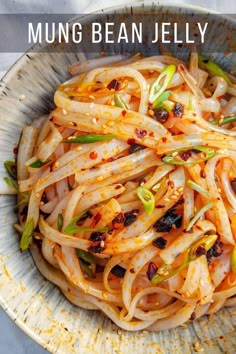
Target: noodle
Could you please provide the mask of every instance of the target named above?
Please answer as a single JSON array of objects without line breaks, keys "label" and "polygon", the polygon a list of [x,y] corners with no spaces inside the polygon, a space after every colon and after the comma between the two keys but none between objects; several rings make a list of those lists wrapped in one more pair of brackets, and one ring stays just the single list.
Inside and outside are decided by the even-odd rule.
[{"label": "noodle", "polygon": [[131,331],[146,329],[152,331],[159,331],[180,326],[191,319],[215,312],[224,306],[231,307],[236,305],[235,273],[236,269],[235,249],[236,233],[236,150],[234,120],[236,114],[235,85],[218,74],[209,77],[207,70],[201,67],[197,53],[191,53],[189,65],[171,56],[160,56],[145,58],[118,55],[71,65],[69,71],[74,77],[56,89],[54,100],[57,108],[45,118],[40,131],[37,125],[25,127],[20,141],[17,161],[19,216],[19,223],[15,227],[22,235],[20,246],[22,250],[30,248],[37,267],[44,276],[59,287],[64,295],[75,305],[87,309],[100,309],[121,328]]}]

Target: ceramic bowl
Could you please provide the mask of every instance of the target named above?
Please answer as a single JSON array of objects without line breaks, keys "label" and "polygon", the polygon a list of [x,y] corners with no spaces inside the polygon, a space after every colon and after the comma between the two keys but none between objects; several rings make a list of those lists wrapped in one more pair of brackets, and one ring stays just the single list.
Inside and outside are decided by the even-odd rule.
[{"label": "ceramic bowl", "polygon": [[[21,253],[19,249],[19,238],[12,225],[16,220],[16,215],[14,211],[15,201],[14,196],[0,195],[0,304],[18,326],[42,346],[53,353],[133,353],[190,353],[195,351],[193,344],[198,341],[206,353],[236,353],[235,319],[236,310],[224,309],[209,317],[205,317],[172,330],[164,331],[160,333],[130,332],[119,330],[111,321],[98,311],[87,311],[76,307],[69,303],[55,286],[41,276],[34,264],[29,252]],[[22,127],[33,119],[53,109],[53,94],[57,85],[66,80],[69,76],[67,69],[68,65],[78,60],[82,54],[60,52],[52,53],[45,45],[36,47],[18,61],[5,76],[0,84],[0,180],[5,174],[2,166],[4,160],[13,159],[13,148],[17,145]],[[125,14],[137,13],[146,14],[144,21],[148,21],[147,13],[158,14],[170,20],[179,22],[185,14],[191,14],[192,18],[197,20],[200,12],[204,20],[213,20],[207,44],[203,44],[201,50],[209,53],[226,69],[235,70],[236,61],[234,52],[228,53],[226,49],[235,45],[235,37],[236,23],[217,14],[209,14],[206,10],[190,7],[166,6],[153,3],[139,2],[121,9],[120,21]],[[187,59],[189,48],[173,45],[171,49],[173,54]],[[145,52],[157,52],[158,48],[149,48],[148,39],[140,48]],[[87,25],[96,19],[98,14],[84,16],[82,20]],[[117,7],[105,11],[107,22],[117,11]],[[90,52],[89,43],[82,49],[85,56],[96,56]],[[122,52],[130,51],[129,45],[123,45]]]}]

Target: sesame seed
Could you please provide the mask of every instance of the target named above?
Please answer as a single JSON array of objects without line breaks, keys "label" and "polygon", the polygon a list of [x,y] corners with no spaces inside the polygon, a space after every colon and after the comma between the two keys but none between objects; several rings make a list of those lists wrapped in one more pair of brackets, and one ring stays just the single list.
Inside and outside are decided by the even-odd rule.
[{"label": "sesame seed", "polygon": [[171,195],[170,199],[171,198],[173,200],[177,200],[179,198],[175,195]]},{"label": "sesame seed", "polygon": [[40,197],[40,193],[36,193],[36,198],[39,198]]},{"label": "sesame seed", "polygon": [[185,294],[187,296],[185,297],[190,297],[191,296],[189,292],[187,290]]},{"label": "sesame seed", "polygon": [[200,346],[199,342],[196,342],[193,344],[195,348],[198,348]]},{"label": "sesame seed", "polygon": [[91,114],[87,112],[86,111],[85,115],[88,116]]},{"label": "sesame seed", "polygon": [[79,151],[83,149],[81,148],[83,147],[79,146],[77,148],[76,146],[76,151]]},{"label": "sesame seed", "polygon": [[95,118],[96,117],[92,118],[92,123],[95,124],[97,123],[97,119]]},{"label": "sesame seed", "polygon": [[157,273],[160,275],[164,275],[165,271],[163,269],[159,269],[158,271],[157,269]]},{"label": "sesame seed", "polygon": [[90,108],[93,108],[94,104],[94,102],[90,103]]},{"label": "sesame seed", "polygon": [[184,188],[182,187],[180,187],[176,190],[180,193],[183,192]]},{"label": "sesame seed", "polygon": [[57,160],[54,164],[55,169],[56,168],[59,167],[59,162]]},{"label": "sesame seed", "polygon": [[105,245],[105,243],[103,239],[100,243],[100,246],[103,248]]},{"label": "sesame seed", "polygon": [[74,126],[74,125],[73,121],[69,121],[69,125]]},{"label": "sesame seed", "polygon": [[109,121],[108,120],[107,125],[111,127],[112,126],[114,125],[114,121]]},{"label": "sesame seed", "polygon": [[108,125],[104,124],[101,126],[105,129],[108,127],[106,126]]},{"label": "sesame seed", "polygon": [[203,160],[205,157],[205,153],[203,151],[201,154],[200,152],[200,156]]},{"label": "sesame seed", "polygon": [[115,103],[113,99],[111,102],[112,107],[113,106],[115,106]]},{"label": "sesame seed", "polygon": [[166,202],[170,202],[170,199],[168,198],[164,198],[165,203]]},{"label": "sesame seed", "polygon": [[44,202],[42,200],[40,203],[40,206],[43,206],[44,204]]},{"label": "sesame seed", "polygon": [[91,99],[95,99],[96,98],[92,95],[87,96]]},{"label": "sesame seed", "polygon": [[118,329],[117,332],[118,335],[122,335],[120,334],[122,333],[120,329]]},{"label": "sesame seed", "polygon": [[149,73],[152,74],[154,73],[154,70],[150,69],[152,70],[149,70]]},{"label": "sesame seed", "polygon": [[172,153],[173,158],[174,157],[178,155],[178,152],[173,152],[175,153]]},{"label": "sesame seed", "polygon": [[105,178],[103,176],[99,176],[99,178],[98,176],[96,180],[99,181],[101,181]]},{"label": "sesame seed", "polygon": [[172,193],[178,197],[179,196],[179,192],[177,190]]},{"label": "sesame seed", "polygon": [[99,328],[98,331],[99,334],[102,334],[103,332],[102,328]]},{"label": "sesame seed", "polygon": [[62,114],[65,115],[67,114],[66,108],[65,110],[64,107],[62,110]]},{"label": "sesame seed", "polygon": [[163,276],[165,276],[169,275],[169,272],[167,271],[165,272],[164,272]]},{"label": "sesame seed", "polygon": [[21,95],[20,95],[18,99],[20,100],[18,101],[21,101],[25,99],[26,98],[24,94],[23,94]]},{"label": "sesame seed", "polygon": [[149,109],[148,112],[150,116],[154,116],[154,111],[151,109]]},{"label": "sesame seed", "polygon": [[222,192],[221,188],[219,188],[217,189],[219,193],[223,193]]}]

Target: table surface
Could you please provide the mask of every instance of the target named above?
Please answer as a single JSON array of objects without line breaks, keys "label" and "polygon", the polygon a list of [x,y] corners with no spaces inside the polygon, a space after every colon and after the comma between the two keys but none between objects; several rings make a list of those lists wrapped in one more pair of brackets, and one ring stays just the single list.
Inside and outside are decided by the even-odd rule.
[{"label": "table surface", "polygon": [[[87,13],[110,6],[110,0],[58,0],[41,0],[40,2],[37,0],[9,0],[0,2],[0,13]],[[42,354],[47,352],[20,330],[4,312],[0,307],[0,354]],[[236,0],[228,0],[227,2],[219,0],[207,0],[207,8],[223,13],[236,14]],[[0,78],[18,58],[21,55],[18,53],[0,53]],[[165,3],[182,3],[201,6],[206,6],[206,0],[186,0],[168,1],[166,0]],[[112,4],[115,5],[135,2],[136,0],[117,0]]]}]

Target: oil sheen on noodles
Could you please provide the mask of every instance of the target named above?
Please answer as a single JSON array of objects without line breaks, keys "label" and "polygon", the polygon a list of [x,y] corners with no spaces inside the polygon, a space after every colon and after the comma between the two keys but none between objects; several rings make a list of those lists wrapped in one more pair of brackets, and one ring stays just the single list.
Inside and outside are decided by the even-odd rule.
[{"label": "oil sheen on noodles", "polygon": [[39,125],[33,124],[24,128],[19,145],[17,164],[19,223],[15,227],[22,234],[20,244],[22,250],[30,249],[36,264],[43,275],[58,286],[62,292],[73,304],[90,310],[99,309],[120,327],[129,331],[142,330],[159,331],[176,327],[206,314],[214,313],[224,306],[231,307],[236,305],[236,140],[236,94],[235,79],[216,64],[196,53],[192,53],[189,62],[185,63],[171,56],[158,56],[143,58],[139,55],[131,57],[115,56],[74,64],[68,69],[74,77],[56,89],[54,99],[56,107]]}]

